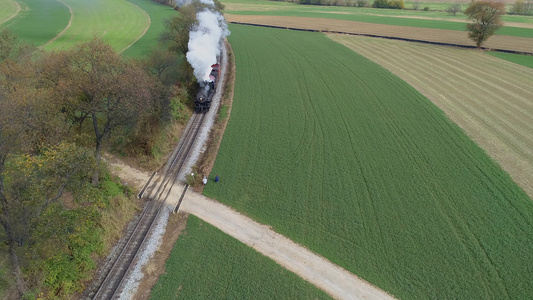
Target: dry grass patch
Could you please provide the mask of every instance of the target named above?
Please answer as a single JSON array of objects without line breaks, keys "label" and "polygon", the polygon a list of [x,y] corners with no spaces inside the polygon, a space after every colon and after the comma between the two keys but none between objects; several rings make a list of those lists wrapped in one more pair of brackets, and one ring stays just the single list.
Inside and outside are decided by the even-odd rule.
[{"label": "dry grass patch", "polygon": [[493,158],[497,161],[526,192],[533,199],[533,69],[521,66],[489,55],[483,52],[399,41],[342,35],[327,35],[332,39],[342,44],[376,62],[404,80],[428,98],[439,107]]}]

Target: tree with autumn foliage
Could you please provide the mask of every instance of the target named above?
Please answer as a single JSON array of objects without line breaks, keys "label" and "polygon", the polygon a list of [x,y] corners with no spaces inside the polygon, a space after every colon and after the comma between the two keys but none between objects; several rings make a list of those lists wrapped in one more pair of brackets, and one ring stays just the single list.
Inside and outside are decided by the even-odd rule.
[{"label": "tree with autumn foliage", "polygon": [[472,22],[467,24],[468,33],[468,37],[476,43],[476,47],[480,48],[483,42],[495,33],[495,31],[502,27],[503,23],[501,17],[505,12],[505,4],[502,2],[480,1],[473,1],[464,12],[468,16],[468,20]]},{"label": "tree with autumn foliage", "polygon": [[[141,65],[133,61],[126,60],[100,39],[96,38],[69,51],[53,54],[45,60],[49,63],[42,68],[42,82],[52,88],[60,103],[61,110],[74,126],[75,122],[80,128],[86,120],[90,120],[94,134],[95,156],[98,165],[101,161],[102,151],[104,141],[119,128],[130,128],[134,127],[138,119],[142,117],[149,107],[153,92],[153,83],[149,75]],[[99,170],[97,166],[93,179],[93,184],[97,186],[99,179]]]}]

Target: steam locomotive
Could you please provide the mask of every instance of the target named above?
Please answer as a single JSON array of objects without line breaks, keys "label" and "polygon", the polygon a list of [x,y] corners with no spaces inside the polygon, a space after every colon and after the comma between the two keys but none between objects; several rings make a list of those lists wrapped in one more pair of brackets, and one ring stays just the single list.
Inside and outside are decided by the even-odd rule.
[{"label": "steam locomotive", "polygon": [[200,89],[196,96],[194,103],[195,111],[200,113],[204,113],[208,111],[210,107],[212,99],[216,91],[216,85],[219,74],[219,70],[220,68],[219,64],[213,64],[211,67],[212,69],[209,76],[209,80],[204,81],[200,83]]}]

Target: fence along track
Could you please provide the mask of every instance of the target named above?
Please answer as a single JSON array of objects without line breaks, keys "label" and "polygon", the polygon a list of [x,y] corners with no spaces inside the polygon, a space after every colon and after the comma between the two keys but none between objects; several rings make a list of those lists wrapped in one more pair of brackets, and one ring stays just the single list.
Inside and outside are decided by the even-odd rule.
[{"label": "fence along track", "polygon": [[109,264],[108,270],[104,270],[107,274],[103,280],[99,283],[99,287],[95,294],[88,296],[93,299],[116,299],[120,295],[122,283],[130,271],[130,267],[140,249],[143,245],[157,219],[172,188],[177,180],[202,126],[206,114],[194,114],[191,119],[181,139],[163,169],[163,178],[160,182],[156,181],[152,184],[148,196],[149,202],[145,207],[138,221],[127,240],[121,247],[120,253],[114,262]]}]

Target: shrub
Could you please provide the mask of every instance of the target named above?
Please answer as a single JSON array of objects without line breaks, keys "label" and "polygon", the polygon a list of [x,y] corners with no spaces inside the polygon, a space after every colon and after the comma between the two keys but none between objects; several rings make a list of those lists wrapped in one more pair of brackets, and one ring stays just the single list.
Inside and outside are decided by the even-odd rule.
[{"label": "shrub", "polygon": [[389,2],[388,4],[388,0],[374,0],[373,4],[372,5],[373,8],[388,8]]},{"label": "shrub", "polygon": [[389,3],[389,8],[396,9],[404,9],[405,5],[403,0],[391,0]]}]

